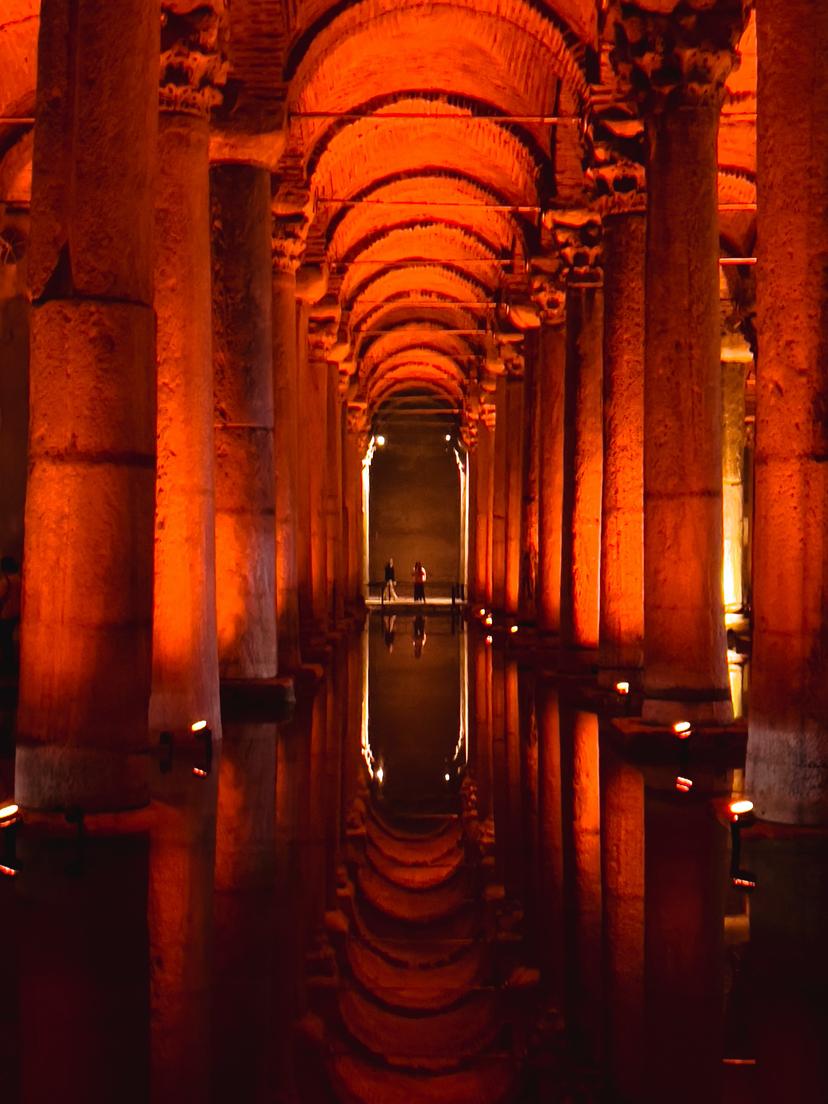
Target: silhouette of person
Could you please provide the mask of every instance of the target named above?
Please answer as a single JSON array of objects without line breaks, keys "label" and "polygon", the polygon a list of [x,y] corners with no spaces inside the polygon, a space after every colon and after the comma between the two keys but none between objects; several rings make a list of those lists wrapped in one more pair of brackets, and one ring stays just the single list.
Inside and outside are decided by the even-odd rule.
[{"label": "silhouette of person", "polygon": [[415,659],[420,659],[424,645],[427,639],[425,628],[427,623],[423,615],[419,614],[413,619],[412,635],[414,654]]},{"label": "silhouette of person", "polygon": [[420,560],[415,562],[412,572],[412,576],[414,581],[414,602],[421,601],[425,604],[425,583],[427,576],[426,570]]},{"label": "silhouette of person", "polygon": [[20,568],[18,562],[12,556],[4,556],[0,562],[0,668],[13,670],[16,666],[14,635],[20,620],[21,586]]},{"label": "silhouette of person", "polygon": [[395,633],[396,613],[383,618],[384,636],[385,645],[389,653],[393,652],[395,637]]},{"label": "silhouette of person", "polygon": [[393,559],[390,556],[384,567],[384,585],[382,597],[383,601],[390,600],[397,601],[398,597],[395,586],[396,580]]}]

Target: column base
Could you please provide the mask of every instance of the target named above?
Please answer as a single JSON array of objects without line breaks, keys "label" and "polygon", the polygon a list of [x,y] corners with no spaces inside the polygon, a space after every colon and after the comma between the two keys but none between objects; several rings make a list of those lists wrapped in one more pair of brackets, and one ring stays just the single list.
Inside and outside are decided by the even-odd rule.
[{"label": "column base", "polygon": [[15,778],[16,801],[24,811],[55,812],[78,809],[85,813],[116,813],[144,807],[149,803],[149,760],[146,750],[102,748],[96,747],[19,742],[16,749]]},{"label": "column base", "polygon": [[294,681],[292,677],[279,676],[268,679],[223,679],[220,684],[220,692],[222,712],[227,711],[229,719],[252,716],[263,719],[276,720],[287,718],[295,703]]},{"label": "column base", "polygon": [[614,690],[619,682],[628,682],[631,691],[640,689],[643,677],[643,669],[637,665],[618,665],[602,666],[599,659],[597,682],[599,687]]},{"label": "column base", "polygon": [[645,695],[642,710],[642,718],[645,723],[671,725],[676,721],[685,720],[703,723],[726,724],[733,721],[733,710],[729,689],[718,691],[704,691],[676,688],[675,690],[659,692],[656,697],[645,686]]}]

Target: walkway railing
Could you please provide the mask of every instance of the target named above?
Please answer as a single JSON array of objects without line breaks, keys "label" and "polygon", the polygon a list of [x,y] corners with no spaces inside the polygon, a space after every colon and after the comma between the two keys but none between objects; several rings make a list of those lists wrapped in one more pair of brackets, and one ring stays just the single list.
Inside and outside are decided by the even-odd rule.
[{"label": "walkway railing", "polygon": [[[459,581],[427,580],[425,585],[426,605],[430,601],[450,602],[452,606],[465,602],[465,582]],[[383,606],[386,602],[385,589],[386,585],[384,580],[373,580],[368,582],[368,599],[378,599]],[[414,583],[396,582],[395,587],[399,602],[406,603],[413,603],[413,593]]]}]

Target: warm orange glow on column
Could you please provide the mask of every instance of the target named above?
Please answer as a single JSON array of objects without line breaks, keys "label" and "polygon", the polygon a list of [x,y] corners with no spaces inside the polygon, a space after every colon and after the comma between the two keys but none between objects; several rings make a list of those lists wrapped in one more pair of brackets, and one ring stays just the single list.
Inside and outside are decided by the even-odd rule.
[{"label": "warm orange glow on column", "polygon": [[506,467],[505,570],[503,611],[512,614],[518,613],[520,598],[521,558],[521,541],[523,506],[523,432],[524,426],[523,403],[523,375],[516,373],[507,379],[505,401],[507,445]]},{"label": "warm orange glow on column", "polygon": [[156,262],[155,301],[157,320],[158,397],[158,449],[151,725],[154,731],[181,729],[194,717],[205,717],[220,738],[216,625],[213,408],[208,163],[208,129],[206,117],[162,111],[159,123],[159,176],[156,215]]},{"label": "warm orange glow on column", "polygon": [[478,600],[488,600],[487,587],[488,534],[489,522],[489,503],[492,461],[492,434],[482,418],[478,430],[476,450],[472,453],[471,462],[475,472],[474,481],[475,490],[474,503],[474,524],[475,528],[472,596]]},{"label": "warm orange glow on column", "polygon": [[726,612],[740,611],[744,605],[742,579],[744,508],[745,391],[745,375],[748,364],[742,359],[722,359],[723,433],[723,585]]},{"label": "warm orange glow on column", "polygon": [[561,312],[554,323],[545,321],[540,328],[538,358],[538,427],[539,449],[538,564],[536,605],[538,627],[544,632],[560,632],[561,555],[562,545],[564,380],[566,347],[565,319]]},{"label": "warm orange glow on column", "polygon": [[242,165],[219,165],[211,168],[213,287],[213,340],[216,468],[216,602],[220,674],[232,678],[271,678],[276,675],[277,647],[274,611],[275,563],[273,445],[273,408],[270,228],[270,175],[263,169]]},{"label": "warm orange glow on column", "polygon": [[318,324],[313,324],[304,390],[306,397],[305,417],[302,434],[305,440],[305,462],[308,486],[310,547],[309,551],[311,572],[313,631],[324,633],[328,627],[328,536],[326,489],[326,467],[329,461],[327,449],[328,394],[328,367],[325,355],[325,334]]},{"label": "warm orange glow on column", "polygon": [[494,434],[494,449],[491,528],[491,558],[492,590],[491,605],[500,612],[505,608],[507,559],[506,522],[508,503],[508,459],[510,444],[508,440],[507,385],[505,377],[498,378],[496,394],[496,418]]}]

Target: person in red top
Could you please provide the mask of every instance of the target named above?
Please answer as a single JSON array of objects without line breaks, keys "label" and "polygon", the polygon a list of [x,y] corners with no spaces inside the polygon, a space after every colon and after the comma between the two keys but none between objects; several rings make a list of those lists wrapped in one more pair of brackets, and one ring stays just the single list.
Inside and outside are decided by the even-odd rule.
[{"label": "person in red top", "polygon": [[416,561],[412,571],[412,575],[414,582],[414,602],[421,601],[425,604],[425,591],[424,586],[427,576],[426,571],[423,565],[420,561]]}]

